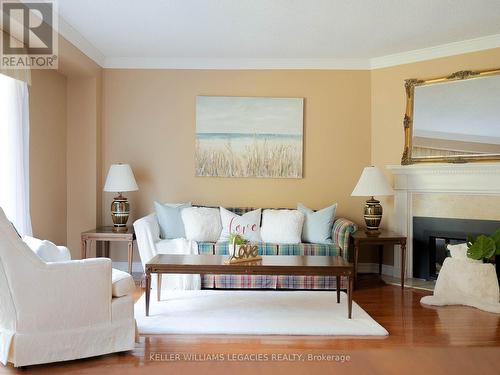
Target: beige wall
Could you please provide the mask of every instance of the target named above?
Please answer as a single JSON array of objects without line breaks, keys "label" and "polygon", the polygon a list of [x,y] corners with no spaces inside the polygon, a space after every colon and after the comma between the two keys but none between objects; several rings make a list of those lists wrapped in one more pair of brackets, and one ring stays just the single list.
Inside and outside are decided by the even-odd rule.
[{"label": "beige wall", "polygon": [[101,68],[79,50],[63,38],[59,38],[59,69],[67,78],[67,156],[67,182],[67,243],[72,253],[72,257],[77,260],[80,256],[80,232],[95,228],[99,223],[97,211],[100,212],[100,200],[97,193],[97,186],[100,181],[101,170],[100,159],[101,87]]},{"label": "beige wall", "polygon": [[67,159],[67,188],[68,194],[67,198],[68,210],[67,218],[68,244],[74,258],[80,257],[80,235],[82,231],[92,229],[97,226],[97,182],[98,170],[97,166],[98,146],[98,135],[99,129],[97,125],[98,112],[96,92],[98,83],[95,78],[69,78],[68,83],[68,99],[67,146],[68,150]]},{"label": "beige wall", "polygon": [[[174,202],[187,201],[211,205],[269,207],[295,207],[298,201],[317,209],[335,202],[339,203],[338,214],[361,222],[363,198],[351,198],[350,194],[363,168],[370,164],[370,73],[366,71],[283,71],[105,70],[103,82],[103,179],[111,163],[128,162],[133,168],[140,190],[129,194],[132,208],[131,221],[152,211],[154,200]],[[212,178],[194,176],[195,121],[195,99],[199,95],[304,97],[304,179]],[[109,207],[113,194],[103,193],[102,219],[104,223],[111,224]]]},{"label": "beige wall", "polygon": [[101,216],[100,203],[101,167],[100,148],[101,126],[101,68],[65,39],[59,38],[59,67],[58,71],[48,70],[33,70],[30,91],[30,205],[34,235],[41,238],[48,239],[58,244],[67,244],[72,252],[72,257],[76,259],[80,256],[80,233],[98,225]]},{"label": "beige wall", "polygon": [[66,83],[66,77],[56,71],[50,70],[33,70],[32,75],[32,83],[29,89],[30,105],[30,206],[33,230],[34,236],[47,239],[61,245],[66,244],[67,229],[66,224]]}]

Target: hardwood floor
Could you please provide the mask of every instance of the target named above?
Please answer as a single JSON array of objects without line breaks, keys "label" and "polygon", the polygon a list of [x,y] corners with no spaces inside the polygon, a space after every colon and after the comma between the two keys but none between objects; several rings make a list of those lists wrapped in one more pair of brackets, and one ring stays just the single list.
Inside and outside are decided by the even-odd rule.
[{"label": "hardwood floor", "polygon": [[[156,335],[142,336],[134,351],[51,365],[34,366],[21,370],[10,367],[0,367],[0,374],[29,372],[54,374],[70,372],[85,373],[147,373],[166,372],[177,374],[198,372],[206,374],[238,371],[238,375],[248,373],[263,373],[284,374],[340,371],[347,374],[422,374],[471,373],[498,374],[500,353],[500,316],[465,307],[453,306],[437,308],[422,307],[418,300],[429,292],[408,288],[402,291],[400,287],[386,285],[374,275],[362,275],[353,299],[376,320],[388,330],[390,335],[385,338],[367,338],[292,336],[226,336]],[[210,361],[209,356],[224,355],[224,361]],[[135,298],[141,296],[142,290],[138,288]]]}]

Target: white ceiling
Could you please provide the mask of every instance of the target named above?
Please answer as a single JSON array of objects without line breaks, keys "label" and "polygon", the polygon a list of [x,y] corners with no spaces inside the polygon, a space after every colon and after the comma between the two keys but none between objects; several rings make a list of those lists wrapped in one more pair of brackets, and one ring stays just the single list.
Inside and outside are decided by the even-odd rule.
[{"label": "white ceiling", "polygon": [[[60,25],[61,33],[104,66],[117,67],[168,65],[229,65],[233,63],[245,65],[276,65],[280,67],[340,67],[364,68],[383,63],[383,57],[404,53],[416,60],[423,48],[426,56],[437,56],[500,46],[500,0],[494,0],[98,0],[59,0]],[[444,45],[440,52],[434,47]]]}]

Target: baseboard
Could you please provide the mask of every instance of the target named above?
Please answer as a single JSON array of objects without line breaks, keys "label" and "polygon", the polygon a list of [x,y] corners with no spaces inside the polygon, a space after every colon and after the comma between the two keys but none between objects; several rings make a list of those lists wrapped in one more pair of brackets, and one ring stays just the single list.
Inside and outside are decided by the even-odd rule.
[{"label": "baseboard", "polygon": [[[112,263],[112,267],[123,271],[128,271],[128,262],[122,261],[116,261],[118,262],[113,261]],[[140,273],[144,272],[141,262],[133,262],[132,265],[132,272],[135,272]]]},{"label": "baseboard", "polygon": [[[358,273],[378,273],[379,271],[379,264],[377,263],[358,263],[358,270],[357,268]],[[387,265],[383,264],[382,267],[382,274],[384,275],[393,276],[394,274],[394,267],[390,265]]]}]

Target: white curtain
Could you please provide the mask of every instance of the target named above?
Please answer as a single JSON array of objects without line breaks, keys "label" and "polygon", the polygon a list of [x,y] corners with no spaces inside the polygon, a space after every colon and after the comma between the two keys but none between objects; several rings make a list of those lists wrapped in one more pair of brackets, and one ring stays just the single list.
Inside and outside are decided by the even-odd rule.
[{"label": "white curtain", "polygon": [[29,99],[27,83],[0,74],[0,204],[9,220],[13,223],[20,235],[32,235],[32,230],[29,209]]}]

